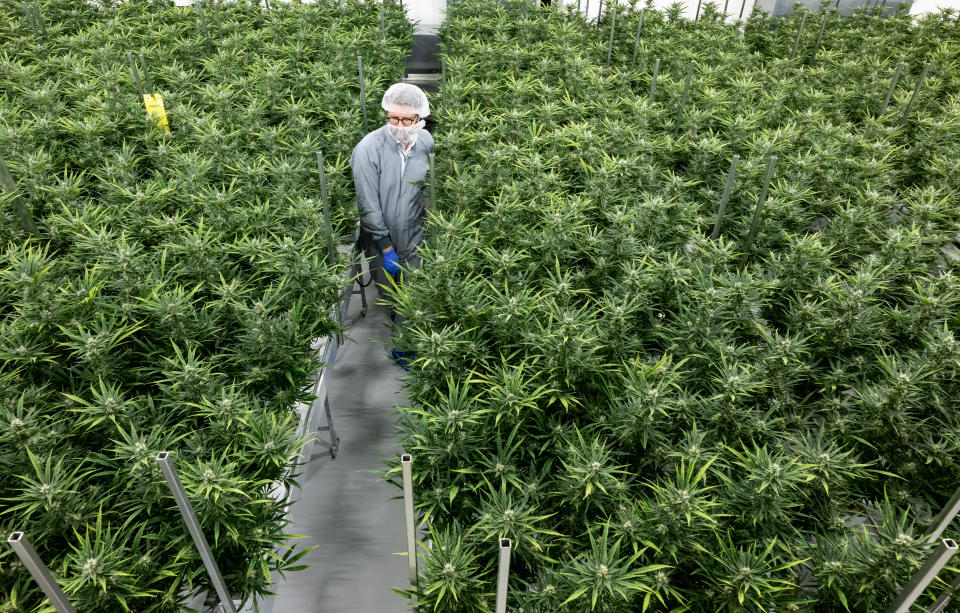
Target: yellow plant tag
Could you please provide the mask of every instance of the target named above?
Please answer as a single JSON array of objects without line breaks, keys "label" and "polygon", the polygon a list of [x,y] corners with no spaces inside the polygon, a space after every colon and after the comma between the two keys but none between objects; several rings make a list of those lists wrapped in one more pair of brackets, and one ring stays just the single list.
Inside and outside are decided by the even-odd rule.
[{"label": "yellow plant tag", "polygon": [[155,121],[157,125],[167,132],[170,132],[167,118],[162,98],[159,94],[144,94],[143,97],[147,112]]}]

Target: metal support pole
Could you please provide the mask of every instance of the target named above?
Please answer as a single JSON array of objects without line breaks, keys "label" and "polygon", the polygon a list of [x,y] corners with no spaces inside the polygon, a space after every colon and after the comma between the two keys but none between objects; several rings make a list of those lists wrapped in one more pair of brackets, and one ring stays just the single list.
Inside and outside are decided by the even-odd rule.
[{"label": "metal support pole", "polygon": [[829,20],[830,14],[829,12],[825,12],[822,19],[821,24],[816,41],[814,46],[813,53],[811,59],[815,58],[819,50],[827,22]]},{"label": "metal support pole", "polygon": [[902,75],[902,73],[904,66],[904,62],[899,62],[886,96],[879,110],[879,116],[883,115],[887,108],[889,103]]},{"label": "metal support pole", "polygon": [[202,28],[208,43],[211,41],[205,18],[205,13],[201,2],[194,4],[199,13]]},{"label": "metal support pole", "polygon": [[441,56],[441,112],[444,116],[446,113],[446,77],[445,58]]},{"label": "metal support pole", "polygon": [[612,13],[610,33],[608,47],[608,54],[606,64],[606,68],[609,70],[611,63],[613,46],[615,34],[615,27],[617,12],[617,6],[615,3],[613,6]]},{"label": "metal support pole", "polygon": [[24,13],[25,17],[29,22],[34,34],[35,38],[39,38],[40,34],[36,23],[34,13],[25,0],[22,0],[22,9]]},{"label": "metal support pole", "polygon": [[216,23],[217,24],[218,36],[222,38],[223,32],[222,24],[217,4],[217,0],[211,0],[211,3]]},{"label": "metal support pole", "polygon": [[381,39],[385,39],[385,11],[384,4],[385,0],[381,0],[379,7],[380,19],[380,29]]},{"label": "metal support pole", "polygon": [[740,11],[739,15],[738,20],[742,20],[743,14],[745,9],[746,1],[748,0],[743,0]]},{"label": "metal support pole", "polygon": [[805,11],[802,16],[797,35],[794,45],[791,52],[790,59],[794,59],[798,50],[801,37],[805,22],[809,13]]},{"label": "metal support pole", "polygon": [[711,239],[718,239],[723,217],[726,209],[735,179],[738,163],[740,159],[740,155],[734,155],[728,172],[726,184],[724,190],[718,209],[716,221],[711,235]]},{"label": "metal support pole", "polygon": [[412,588],[416,589],[418,585],[417,554],[416,549],[416,531],[414,511],[412,477],[412,456],[408,454],[401,454],[401,464],[403,484],[404,507],[408,553],[409,575]]},{"label": "metal support pole", "polygon": [[908,584],[901,592],[892,605],[887,609],[887,613],[906,613],[911,607],[914,602],[945,566],[958,549],[957,543],[950,539],[943,539],[941,543],[920,569],[915,573]]},{"label": "metal support pole", "polygon": [[365,91],[365,84],[362,61],[362,56],[357,55],[360,90],[361,96],[361,104],[363,116],[363,124],[364,132],[369,132],[366,100]]},{"label": "metal support pole", "polygon": [[[317,161],[320,184],[322,209],[324,217],[326,238],[328,247],[327,262],[329,266],[333,266],[337,263],[336,254],[336,248],[334,242],[334,238],[327,186],[325,174],[323,151],[317,150]],[[341,305],[338,301],[336,306],[337,318],[340,329],[337,333],[337,342],[342,343],[343,339],[341,331],[343,328],[343,315]]]},{"label": "metal support pole", "polygon": [[653,71],[650,89],[648,100],[648,109],[654,103],[658,76],[661,59],[656,57]]},{"label": "metal support pole", "polygon": [[679,136],[682,117],[688,96],[690,85],[695,64],[691,61],[688,67],[681,99],[680,107],[678,111],[673,138],[677,138]]},{"label": "metal support pole", "polygon": [[953,596],[960,590],[960,575],[957,576],[946,590],[941,593],[929,609],[929,613],[942,613],[947,606],[952,600]]},{"label": "metal support pole", "polygon": [[702,3],[702,0],[698,0],[697,8],[696,9],[694,21],[698,21]]},{"label": "metal support pole", "polygon": [[745,242],[741,259],[740,266],[744,266],[749,258],[750,249],[759,229],[759,224],[763,207],[767,198],[770,184],[772,179],[774,170],[778,157],[776,156],[769,156],[766,173],[762,190],[755,209],[748,236]]},{"label": "metal support pole", "polygon": [[913,92],[906,108],[901,118],[901,122],[905,121],[909,115],[921,87],[925,79],[930,66],[930,62],[926,62]]},{"label": "metal support pole", "polygon": [[635,38],[635,42],[634,46],[633,53],[632,65],[636,65],[637,58],[639,46],[639,40],[643,23],[644,17],[644,9],[641,9],[639,15],[639,20]]},{"label": "metal support pole", "polygon": [[499,539],[499,558],[495,613],[506,613],[508,585],[510,568],[511,549],[512,547],[511,539],[507,538]]},{"label": "metal support pole", "polygon": [[40,10],[36,3],[37,2],[32,2],[32,5],[37,26],[39,29],[42,35],[46,36],[47,32],[46,32],[43,20],[41,15]]},{"label": "metal support pole", "polygon": [[169,452],[160,452],[156,459],[185,522],[219,598],[221,605],[227,613],[237,613],[232,599],[213,556],[195,513],[183,487],[171,458]]},{"label": "metal support pole", "polygon": [[327,425],[317,429],[320,431],[327,431],[329,436],[331,448],[330,451],[331,459],[335,460],[338,453],[340,439],[336,432],[331,407],[329,401],[329,392],[325,389],[324,398],[324,409]]},{"label": "metal support pole", "polygon": [[725,22],[727,15],[729,0],[725,0],[723,11],[723,21],[725,24]]},{"label": "metal support pole", "polygon": [[140,77],[132,54],[131,52],[127,52],[127,54],[132,73],[136,86],[142,100],[144,95],[144,91]]},{"label": "metal support pole", "polygon": [[12,196],[12,205],[20,220],[21,227],[28,233],[36,236],[39,232],[35,222],[26,203],[18,193],[16,183],[9,171],[1,154],[0,155],[0,186],[3,190]]},{"label": "metal support pole", "polygon": [[429,171],[430,175],[429,190],[429,203],[431,208],[436,208],[437,204],[436,197],[436,182],[435,159],[435,153],[429,153]]},{"label": "metal support pole", "polygon": [[150,76],[148,68],[146,63],[145,58],[143,53],[139,53],[140,67],[143,73],[144,83],[147,89],[144,91],[148,91],[150,94],[154,94],[156,90],[155,91],[154,85]]},{"label": "metal support pole", "polygon": [[75,609],[71,604],[25,535],[23,531],[16,531],[9,536],[7,542],[14,550],[37,584],[59,613],[76,613]]},{"label": "metal support pole", "polygon": [[960,511],[960,488],[958,488],[949,501],[948,501],[932,524],[932,528],[927,540],[928,544],[936,541],[953,520]]},{"label": "metal support pole", "polygon": [[325,229],[328,246],[328,264],[332,266],[336,263],[336,256],[333,235],[332,222],[330,212],[326,180],[325,178],[324,157],[322,151],[316,151],[318,171],[320,182],[321,199],[322,207],[325,223]]}]

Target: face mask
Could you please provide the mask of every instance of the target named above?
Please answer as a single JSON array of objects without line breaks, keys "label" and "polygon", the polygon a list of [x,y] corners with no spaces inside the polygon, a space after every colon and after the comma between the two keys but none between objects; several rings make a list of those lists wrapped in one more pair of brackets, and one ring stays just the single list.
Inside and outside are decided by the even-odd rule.
[{"label": "face mask", "polygon": [[417,123],[410,126],[394,125],[387,123],[387,126],[391,134],[398,143],[412,145],[417,141],[420,129],[424,127],[425,121],[422,120]]}]

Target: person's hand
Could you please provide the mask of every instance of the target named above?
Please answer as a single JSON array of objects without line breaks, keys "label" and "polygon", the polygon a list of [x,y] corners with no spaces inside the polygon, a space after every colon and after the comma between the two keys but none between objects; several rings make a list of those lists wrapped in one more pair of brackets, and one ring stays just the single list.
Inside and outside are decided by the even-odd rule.
[{"label": "person's hand", "polygon": [[395,249],[392,246],[381,252],[383,261],[384,268],[389,275],[394,275],[400,272],[400,263]]}]

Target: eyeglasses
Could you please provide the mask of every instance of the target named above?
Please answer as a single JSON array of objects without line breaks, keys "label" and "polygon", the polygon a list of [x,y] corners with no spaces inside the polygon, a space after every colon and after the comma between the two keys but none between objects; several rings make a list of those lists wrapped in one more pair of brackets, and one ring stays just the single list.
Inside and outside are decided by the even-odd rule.
[{"label": "eyeglasses", "polygon": [[395,125],[402,125],[408,127],[414,124],[418,120],[418,116],[410,117],[401,117],[388,115],[387,118],[390,124]]}]

